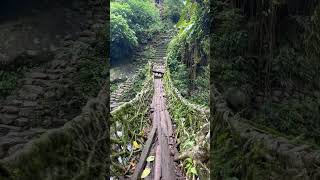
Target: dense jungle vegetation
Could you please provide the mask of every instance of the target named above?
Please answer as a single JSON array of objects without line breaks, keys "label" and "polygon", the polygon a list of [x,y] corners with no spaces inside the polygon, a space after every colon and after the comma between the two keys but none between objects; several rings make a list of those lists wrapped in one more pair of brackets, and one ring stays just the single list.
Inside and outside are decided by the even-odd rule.
[{"label": "dense jungle vegetation", "polygon": [[[209,1],[178,1],[173,5],[172,1],[167,1],[168,10],[167,14],[172,23],[176,22],[175,27],[177,32],[170,43],[168,49],[168,63],[174,84],[179,90],[183,96],[198,104],[209,106],[209,65],[208,61],[209,51],[209,34],[210,30],[209,23]],[[181,9],[180,13],[177,9]]]},{"label": "dense jungle vegetation", "polygon": [[319,144],[320,130],[320,106],[319,51],[319,27],[320,7],[317,1],[302,1],[298,0],[290,1],[262,1],[258,0],[234,1],[217,1],[212,2],[212,15],[213,19],[211,52],[213,57],[211,68],[212,72],[211,76],[215,85],[221,92],[225,92],[229,104],[234,110],[255,124],[259,124],[274,130],[280,133],[309,141],[313,143]]},{"label": "dense jungle vegetation", "polygon": [[110,26],[111,24],[111,46],[110,50],[111,54],[111,61],[118,61],[129,57],[139,45],[151,39],[154,34],[158,33],[161,29],[161,24],[159,10],[157,9],[152,1],[134,0],[127,0],[129,1],[121,0],[111,1],[110,7],[111,19]]},{"label": "dense jungle vegetation", "polygon": [[111,1],[111,62],[120,61],[127,58],[142,44],[152,39],[156,35],[169,29],[175,30],[176,34],[170,34],[174,36],[168,48],[168,62],[175,84],[185,97],[199,104],[208,105],[209,89],[209,67],[208,63],[209,45],[209,37],[208,39],[209,30],[208,17],[209,5],[208,1],[199,3],[190,1],[183,1],[165,0],[163,4],[163,13],[162,17],[163,21],[160,21],[160,17],[159,10],[154,6],[154,2],[150,1],[135,1]]},{"label": "dense jungle vegetation", "polygon": [[[170,72],[170,78],[183,97],[198,105],[211,106],[217,109],[223,103],[213,101],[212,96],[209,103],[209,88],[214,89],[221,93],[227,107],[233,111],[233,117],[265,135],[286,138],[295,145],[307,144],[307,147],[319,148],[320,142],[320,85],[319,62],[320,4],[314,0],[303,1],[299,0],[288,1],[284,0],[247,0],[243,1],[235,0],[230,1],[222,0],[209,1],[205,0],[164,0],[161,7],[155,7],[153,1],[146,1],[135,10],[135,3],[129,1],[112,1],[111,6],[111,32],[112,36],[111,53],[122,51],[111,56],[112,61],[120,61],[129,57],[140,46],[148,42],[161,33],[167,33],[171,39],[166,52],[166,64]],[[226,115],[212,114],[211,126],[215,128],[211,135],[214,142],[211,147],[211,176],[217,179],[278,179],[291,170],[286,165],[292,163],[280,158],[271,150],[254,141],[253,137],[246,139],[235,133],[228,121],[222,122]],[[171,112],[178,119],[178,126],[184,123],[181,117],[187,113],[181,109],[177,108]],[[187,143],[189,148],[193,146],[196,138],[190,134],[182,144]],[[305,170],[310,177],[317,177],[313,174],[314,169]],[[137,12],[144,17],[135,18]],[[197,171],[187,171],[195,176]],[[272,153],[272,158],[267,155]],[[268,171],[273,172],[271,176]]]},{"label": "dense jungle vegetation", "polygon": [[[258,133],[252,133],[244,138],[243,133],[236,133],[229,123],[223,122],[219,119],[229,119],[216,114],[212,114],[211,129],[212,136],[211,153],[211,177],[218,179],[267,179],[314,178],[319,177],[311,167],[309,169],[302,165],[305,170],[304,174],[299,176],[298,170],[293,170],[294,162],[299,160],[288,161],[288,156],[293,157],[295,150],[288,148],[288,153],[284,156],[277,154],[280,150],[272,146],[274,142],[280,143],[281,138],[272,142],[271,138],[263,142],[267,134],[276,137],[284,137],[297,146],[304,144],[309,144],[304,146],[318,149],[320,133],[319,54],[319,1],[310,0],[306,1],[300,0],[289,1],[285,0],[246,0],[242,1],[236,0],[229,1],[221,0],[216,0],[211,2],[210,13],[212,18],[210,36],[210,67],[211,93],[215,89],[221,92],[229,108],[236,114],[235,119],[240,123],[249,123]],[[213,92],[211,95],[212,109],[218,108],[219,102],[214,102]],[[258,136],[264,137],[256,141]],[[286,151],[283,145],[281,150]]]}]

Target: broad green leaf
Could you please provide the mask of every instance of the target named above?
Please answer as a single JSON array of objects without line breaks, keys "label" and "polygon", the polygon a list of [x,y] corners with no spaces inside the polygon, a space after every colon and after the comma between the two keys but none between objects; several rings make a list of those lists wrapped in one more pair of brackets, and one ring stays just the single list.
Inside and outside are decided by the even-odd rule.
[{"label": "broad green leaf", "polygon": [[147,162],[151,162],[154,161],[155,157],[156,156],[150,156],[147,158]]},{"label": "broad green leaf", "polygon": [[198,175],[197,172],[196,168],[194,167],[193,166],[190,170],[191,173],[197,175]]},{"label": "broad green leaf", "polygon": [[146,177],[150,174],[151,170],[150,168],[145,168],[143,172],[142,173],[141,178],[145,178]]}]

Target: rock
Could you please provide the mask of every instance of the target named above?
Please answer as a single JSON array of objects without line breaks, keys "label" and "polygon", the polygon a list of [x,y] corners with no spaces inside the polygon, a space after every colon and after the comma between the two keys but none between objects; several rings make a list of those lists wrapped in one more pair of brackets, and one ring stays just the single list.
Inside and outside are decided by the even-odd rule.
[{"label": "rock", "polygon": [[48,87],[52,85],[52,83],[50,81],[38,79],[34,81],[32,85],[34,85],[44,87]]},{"label": "rock", "polygon": [[26,100],[32,100],[30,101],[36,100],[39,96],[40,95],[44,94],[42,93],[44,92],[42,87],[33,85],[26,85],[24,86],[20,89],[18,93],[20,97]]},{"label": "rock", "polygon": [[20,110],[19,115],[21,117],[29,117],[31,114],[32,116],[33,110],[29,108],[24,108]]},{"label": "rock", "polygon": [[95,33],[89,30],[86,30],[79,33],[80,38],[81,37],[90,37],[95,36]]},{"label": "rock", "polygon": [[95,37],[81,37],[80,36],[79,41],[89,44],[90,44],[94,42],[95,42],[96,38],[95,40]]},{"label": "rock", "polygon": [[227,89],[226,94],[225,92],[225,97],[228,104],[233,111],[239,111],[244,108],[249,104],[249,100],[247,96],[241,89],[232,87],[234,88],[231,88]]},{"label": "rock", "polygon": [[13,63],[14,61],[14,66],[20,66],[34,64],[38,64],[50,61],[54,56],[54,54],[50,52],[46,51],[32,50],[27,50],[25,51],[24,51],[15,57]]},{"label": "rock", "polygon": [[255,102],[260,104],[263,103],[264,99],[264,97],[262,96],[259,96],[255,97]]},{"label": "rock", "polygon": [[17,107],[13,106],[6,106],[2,108],[1,112],[11,114],[15,114],[19,112],[19,109]]},{"label": "rock", "polygon": [[7,126],[5,125],[0,125],[0,136],[4,136],[8,133],[10,129],[2,126]]},{"label": "rock", "polygon": [[13,122],[18,116],[14,114],[0,114],[0,123],[2,124],[9,125],[13,123]]},{"label": "rock", "polygon": [[273,95],[279,97],[283,94],[282,93],[280,90],[276,90],[272,92]]},{"label": "rock", "polygon": [[9,147],[8,154],[9,156],[15,153],[23,148],[25,144],[23,142],[22,144],[18,144],[13,146],[10,148]]},{"label": "rock", "polygon": [[28,92],[31,92],[37,94],[43,94],[44,90],[45,89],[39,86],[31,85],[26,85],[22,87],[22,89]]},{"label": "rock", "polygon": [[[41,126],[45,128],[49,128],[52,127],[52,123],[50,119],[46,119],[42,121]],[[54,125],[56,125],[55,123]]]},{"label": "rock", "polygon": [[24,101],[23,103],[23,107],[33,107],[38,106],[38,103],[34,101]]},{"label": "rock", "polygon": [[29,119],[25,118],[18,118],[15,123],[17,126],[22,127],[28,126],[29,122]]},{"label": "rock", "polygon": [[289,97],[290,96],[288,92],[284,92],[284,97]]},{"label": "rock", "polygon": [[0,129],[7,129],[11,131],[15,131],[16,132],[21,130],[21,128],[19,127],[6,125],[0,124]]},{"label": "rock", "polygon": [[61,78],[60,74],[54,74],[56,75],[52,74],[48,76],[49,78],[49,80],[56,80]]},{"label": "rock", "polygon": [[272,97],[272,101],[273,101],[277,103],[281,102],[280,101],[278,97],[279,96],[274,96]]},{"label": "rock", "polygon": [[60,127],[64,125],[67,121],[66,119],[62,119],[54,118],[52,121],[52,125],[54,125],[56,127]]},{"label": "rock", "polygon": [[34,50],[26,50],[25,53],[25,55],[29,56],[27,57],[32,57],[39,56],[40,55],[40,51]]},{"label": "rock", "polygon": [[32,85],[33,81],[33,79],[31,78],[25,78],[18,81],[20,82],[18,83],[28,85]]},{"label": "rock", "polygon": [[39,96],[40,95],[28,92],[23,91],[19,91],[19,97],[25,99],[23,100],[28,100],[32,101],[36,100]]},{"label": "rock", "polygon": [[51,91],[49,91],[45,93],[44,96],[46,99],[55,99],[55,95],[56,96],[55,92]]},{"label": "rock", "polygon": [[33,41],[33,43],[37,45],[40,44],[40,40],[38,38],[34,38]]},{"label": "rock", "polygon": [[1,137],[0,140],[0,150],[1,148],[6,149],[8,149],[18,144],[27,143],[25,142],[28,142],[21,137]]},{"label": "rock", "polygon": [[15,99],[11,100],[10,100],[8,104],[8,105],[17,106],[24,104],[23,103],[23,101]]},{"label": "rock", "polygon": [[70,34],[68,34],[64,36],[64,40],[68,41],[66,40],[72,40],[72,35]]},{"label": "rock", "polygon": [[38,79],[45,79],[43,80],[48,79],[48,75],[44,73],[34,72],[35,73],[31,73],[30,76],[31,78]]},{"label": "rock", "polygon": [[1,65],[9,63],[8,62],[9,58],[6,54],[0,53],[0,63]]},{"label": "rock", "polygon": [[51,52],[55,52],[57,49],[52,43],[49,48],[50,53]]}]

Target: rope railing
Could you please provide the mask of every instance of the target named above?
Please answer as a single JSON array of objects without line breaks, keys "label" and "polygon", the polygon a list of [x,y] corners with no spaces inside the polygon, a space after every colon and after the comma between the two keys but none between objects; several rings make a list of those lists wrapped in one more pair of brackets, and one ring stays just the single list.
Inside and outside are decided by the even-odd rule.
[{"label": "rope railing", "polygon": [[143,131],[149,126],[148,124],[149,116],[148,118],[149,108],[153,93],[153,77],[151,71],[152,67],[151,63],[147,64],[148,73],[144,82],[142,89],[135,97],[135,98],[121,105],[111,112],[111,128],[110,126],[111,135],[110,133],[112,147],[111,162],[112,160],[111,169],[111,176],[120,177],[127,173],[130,169],[130,162],[135,154],[136,156],[140,151],[140,149],[136,149],[132,144],[135,142],[139,145],[144,143],[144,136],[147,132]]}]

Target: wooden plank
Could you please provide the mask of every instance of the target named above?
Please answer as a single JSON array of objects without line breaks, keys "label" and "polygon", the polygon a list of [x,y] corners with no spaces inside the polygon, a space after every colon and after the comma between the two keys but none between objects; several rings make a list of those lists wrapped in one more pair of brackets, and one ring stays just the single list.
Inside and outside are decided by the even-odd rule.
[{"label": "wooden plank", "polygon": [[146,163],[146,160],[149,154],[151,146],[153,142],[153,140],[155,136],[157,128],[158,127],[154,126],[148,136],[148,139],[144,147],[140,157],[139,162],[135,169],[134,173],[131,179],[133,180],[137,180],[140,176],[143,170]]},{"label": "wooden plank", "polygon": [[[162,180],[175,180],[176,178],[175,167],[173,161],[172,153],[170,153],[173,148],[171,143],[169,144],[169,139],[173,139],[172,125],[170,117],[166,107],[166,100],[164,96],[164,88],[163,84],[162,77],[164,70],[163,65],[158,67],[154,67],[153,70],[155,79],[154,80],[154,94],[151,106],[154,110],[152,114],[153,124],[153,128],[157,128],[157,144],[155,148],[156,153],[155,158],[154,168],[151,175],[150,175],[149,179]],[[138,166],[141,162],[141,161],[145,163],[146,157],[142,161],[141,157]],[[137,174],[140,175],[142,171],[144,164],[141,169],[140,173]]]},{"label": "wooden plank", "polygon": [[161,125],[162,131],[165,137],[169,136],[168,135],[167,128],[168,130],[167,123],[167,118],[166,120],[164,111],[161,111],[160,113]]},{"label": "wooden plank", "polygon": [[168,126],[168,136],[173,136],[172,122],[168,111],[166,109],[165,114],[167,120]]},{"label": "wooden plank", "polygon": [[160,145],[158,143],[156,150],[155,164],[154,171],[154,180],[160,180],[161,178],[161,168],[162,164],[161,149]]},{"label": "wooden plank", "polygon": [[[155,156],[156,147],[154,142],[153,144],[150,152],[150,156]],[[146,180],[153,180],[154,178],[154,170],[151,170],[150,176],[149,174],[145,179]],[[147,162],[146,168],[147,167],[151,169],[153,169],[154,165],[154,161],[150,161],[152,162]]]},{"label": "wooden plank", "polygon": [[159,143],[160,141],[161,151],[161,158],[162,162],[161,171],[166,173],[162,173],[162,179],[165,180],[175,180],[175,175],[173,163],[169,149],[168,143],[167,142],[167,138],[163,135],[165,134],[161,134],[159,138],[160,138]]}]

